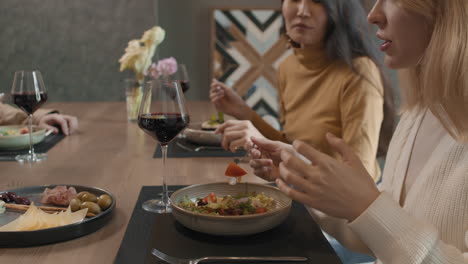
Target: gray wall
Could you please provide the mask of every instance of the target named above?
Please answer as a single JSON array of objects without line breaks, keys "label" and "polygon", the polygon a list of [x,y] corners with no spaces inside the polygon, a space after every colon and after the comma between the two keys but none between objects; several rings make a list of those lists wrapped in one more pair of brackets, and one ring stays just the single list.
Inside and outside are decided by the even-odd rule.
[{"label": "gray wall", "polygon": [[0,0],[0,92],[10,91],[14,71],[22,69],[39,69],[42,73],[49,95],[50,101],[104,101],[123,100],[124,96],[122,80],[131,74],[119,73],[119,65],[118,60],[123,53],[128,41],[134,38],[140,38],[143,31],[149,28],[155,24],[155,10],[153,0],[80,0],[76,1],[60,0]]},{"label": "gray wall", "polygon": [[0,92],[10,92],[13,72],[22,69],[37,69],[42,72],[49,94],[50,101],[107,101],[124,100],[122,79],[133,76],[130,72],[120,73],[118,60],[123,53],[128,41],[135,38],[140,38],[143,31],[158,23],[167,30],[167,38],[160,47],[154,60],[172,56],[187,64],[192,82],[192,87],[187,96],[195,100],[207,98],[210,62],[210,9],[216,7],[256,7],[263,8],[278,7],[281,0],[111,0],[81,0],[77,1],[55,0],[0,0],[0,24],[3,28],[0,32]]}]

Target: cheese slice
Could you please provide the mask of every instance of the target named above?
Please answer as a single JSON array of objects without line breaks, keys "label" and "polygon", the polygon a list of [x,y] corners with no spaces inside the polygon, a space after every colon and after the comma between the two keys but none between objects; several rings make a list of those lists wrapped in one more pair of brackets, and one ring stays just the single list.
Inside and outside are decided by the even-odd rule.
[{"label": "cheese slice", "polygon": [[28,210],[22,215],[13,221],[1,227],[0,228],[0,232],[17,231],[30,231],[49,228],[71,224],[81,222],[86,216],[88,210],[87,208],[80,210],[76,212],[71,212],[70,206],[66,211],[50,214],[43,211],[32,204],[31,205]]}]

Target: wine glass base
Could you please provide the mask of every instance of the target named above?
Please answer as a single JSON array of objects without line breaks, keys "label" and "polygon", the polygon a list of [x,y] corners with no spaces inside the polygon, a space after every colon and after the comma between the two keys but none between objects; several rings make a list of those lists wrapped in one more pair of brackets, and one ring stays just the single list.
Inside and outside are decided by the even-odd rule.
[{"label": "wine glass base", "polygon": [[170,204],[164,204],[161,200],[157,199],[155,199],[146,201],[142,204],[142,208],[146,211],[156,213],[171,213],[172,211]]},{"label": "wine glass base", "polygon": [[30,163],[39,162],[47,159],[47,154],[43,153],[34,153],[33,155],[29,154],[17,155],[15,158],[16,161],[23,163]]}]

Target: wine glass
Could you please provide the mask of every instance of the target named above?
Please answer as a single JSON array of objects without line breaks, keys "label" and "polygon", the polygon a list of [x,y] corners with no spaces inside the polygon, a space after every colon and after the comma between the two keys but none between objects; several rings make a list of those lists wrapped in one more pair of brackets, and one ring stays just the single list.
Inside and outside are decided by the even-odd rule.
[{"label": "wine glass", "polygon": [[33,113],[43,104],[47,101],[47,94],[41,73],[37,70],[29,71],[24,70],[15,72],[11,93],[11,97],[14,104],[15,104],[25,112],[27,113],[28,117],[29,142],[30,148],[28,154],[18,155],[14,158],[19,162],[35,162],[47,159],[47,154],[43,153],[35,153],[32,141],[32,129]]},{"label": "wine glass", "polygon": [[189,82],[189,78],[186,67],[184,64],[178,64],[177,70],[171,77],[171,79],[179,81],[181,85],[183,93],[185,93],[189,90],[190,86]]},{"label": "wine glass", "polygon": [[144,88],[143,98],[139,109],[138,122],[139,127],[147,134],[158,141],[160,145],[162,153],[163,171],[163,191],[160,199],[154,199],[144,202],[142,206],[144,210],[157,213],[168,213],[172,211],[169,202],[168,188],[166,182],[166,164],[168,144],[172,140],[189,124],[189,116],[185,105],[185,101],[181,86],[180,81],[165,79],[153,80],[147,82]]}]

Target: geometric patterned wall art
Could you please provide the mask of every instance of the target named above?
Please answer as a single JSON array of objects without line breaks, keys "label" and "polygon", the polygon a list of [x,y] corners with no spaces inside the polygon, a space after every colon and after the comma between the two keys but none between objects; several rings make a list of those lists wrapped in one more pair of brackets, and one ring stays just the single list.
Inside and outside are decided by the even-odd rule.
[{"label": "geometric patterned wall art", "polygon": [[238,9],[214,9],[213,14],[213,52],[212,76],[230,86],[255,110],[266,119],[278,118],[279,109],[277,95],[277,69],[279,65],[292,51],[286,48],[286,41],[281,32],[283,21],[280,10],[274,9],[256,9],[252,10]]}]

